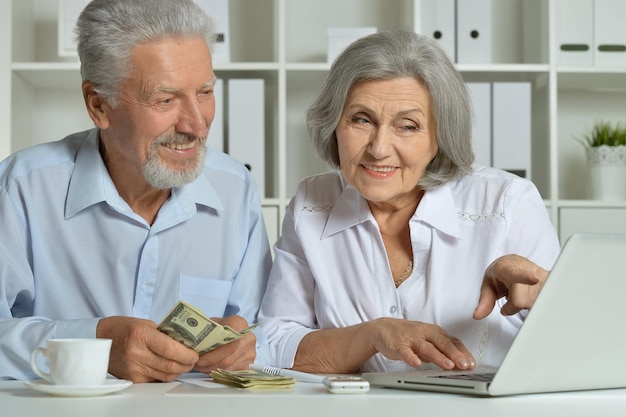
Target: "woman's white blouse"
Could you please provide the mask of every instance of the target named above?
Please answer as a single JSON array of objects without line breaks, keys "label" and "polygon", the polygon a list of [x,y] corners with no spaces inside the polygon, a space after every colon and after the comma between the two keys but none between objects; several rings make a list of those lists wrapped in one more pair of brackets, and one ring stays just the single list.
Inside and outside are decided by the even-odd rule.
[{"label": "woman's white blouse", "polygon": [[[415,266],[412,274],[399,288],[395,287],[379,228],[366,202],[354,188],[348,186],[338,171],[303,179],[284,219],[281,237],[274,247],[275,258],[259,319],[268,336],[274,366],[288,368],[292,366],[299,342],[308,332],[323,328],[340,328],[383,317],[393,317],[436,324],[460,339],[473,353],[479,364],[496,365],[501,362],[523,320],[524,313],[507,317],[500,314],[501,299],[489,317],[481,321],[473,320],[472,315],[478,301],[483,274],[488,265],[501,255],[512,253],[527,257],[547,270],[552,267],[560,250],[558,238],[541,197],[532,182],[500,170],[481,167],[471,174],[425,193],[409,224]],[[407,369],[408,365],[376,354],[361,367],[362,372]]]}]

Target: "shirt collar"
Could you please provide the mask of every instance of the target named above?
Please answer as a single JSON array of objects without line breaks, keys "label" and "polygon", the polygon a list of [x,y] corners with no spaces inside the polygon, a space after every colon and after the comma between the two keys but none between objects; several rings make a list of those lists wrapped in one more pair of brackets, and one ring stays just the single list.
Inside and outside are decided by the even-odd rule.
[{"label": "shirt collar", "polygon": [[373,217],[366,200],[360,194],[357,190],[347,184],[343,176],[344,175],[340,175],[342,190],[331,211],[327,222],[321,237],[325,238],[333,234],[366,221],[374,221]]},{"label": "shirt collar", "polygon": [[224,211],[224,207],[218,195],[207,176],[206,171],[204,171],[199,177],[192,182],[173,189],[172,194],[174,195],[182,202],[197,204],[212,208],[218,211]]},{"label": "shirt collar", "polygon": [[[70,218],[86,208],[104,201],[113,207],[119,207],[125,204],[119,195],[110,177],[99,152],[99,129],[92,129],[79,148],[71,177],[66,201],[65,218]],[[223,205],[205,173],[204,173],[191,183],[173,189],[172,193],[185,208],[185,212],[195,208],[195,203],[223,211]]]},{"label": "shirt collar", "polygon": [[106,169],[98,150],[98,129],[92,129],[79,148],[71,176],[66,202],[65,215],[66,220],[84,209],[105,200],[105,194],[104,173]]},{"label": "shirt collar", "polygon": [[421,221],[450,236],[456,238],[460,238],[461,232],[456,206],[449,183],[446,183],[434,189],[426,191],[411,221]]},{"label": "shirt collar", "polygon": [[[425,193],[415,213],[411,218],[411,222],[420,221],[429,225],[454,238],[459,238],[461,234],[460,226],[452,193],[449,183]],[[375,221],[365,199],[352,187],[348,185],[344,178],[340,176],[343,190],[337,199],[331,211],[322,235],[323,238],[366,221]]]}]

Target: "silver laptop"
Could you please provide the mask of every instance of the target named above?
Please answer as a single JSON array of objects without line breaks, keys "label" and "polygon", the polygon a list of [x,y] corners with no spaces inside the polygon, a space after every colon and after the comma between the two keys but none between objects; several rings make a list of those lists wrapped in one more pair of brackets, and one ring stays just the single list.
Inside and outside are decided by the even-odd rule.
[{"label": "silver laptop", "polygon": [[373,385],[393,388],[447,392],[492,396],[615,388],[626,388],[626,235],[598,234],[574,234],[565,244],[547,281],[535,302],[499,369],[478,369],[471,371],[420,371],[363,373],[363,377]]}]

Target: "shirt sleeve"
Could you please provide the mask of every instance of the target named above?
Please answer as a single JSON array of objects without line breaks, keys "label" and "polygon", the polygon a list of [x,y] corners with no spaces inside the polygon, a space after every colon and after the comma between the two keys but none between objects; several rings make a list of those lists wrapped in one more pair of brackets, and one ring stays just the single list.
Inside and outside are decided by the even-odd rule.
[{"label": "shirt sleeve", "polygon": [[[502,255],[511,254],[516,254],[527,258],[536,264],[549,271],[553,266],[560,252],[560,245],[557,232],[551,220],[542,198],[534,184],[527,180],[520,179],[512,182],[505,195],[504,204],[504,210],[507,223],[507,233],[500,252]],[[518,329],[529,312],[523,309],[517,314],[504,318],[513,322]],[[503,297],[496,301],[497,306],[493,312],[498,312],[506,302],[507,298]]]},{"label": "shirt sleeve", "polygon": [[274,247],[274,262],[259,317],[262,326],[267,334],[272,365],[283,368],[292,368],[298,346],[303,337],[310,332],[318,328],[315,316],[314,296],[315,290],[315,281],[304,255],[302,247],[295,229],[294,202],[292,201],[284,218],[281,237]]},{"label": "shirt sleeve", "polygon": [[507,236],[503,243],[502,254],[512,253],[524,256],[543,268],[548,270],[552,268],[560,252],[560,245],[556,229],[551,221],[545,205],[538,191],[532,182],[525,180],[517,180],[512,182],[510,188],[506,194],[504,202],[504,208],[507,224]]},{"label": "shirt sleeve", "polygon": [[31,351],[37,347],[44,346],[47,339],[73,337],[95,337],[96,328],[99,318],[93,318],[77,320],[57,321],[34,315],[35,284],[33,274],[28,261],[27,236],[24,222],[4,189],[0,187],[0,229],[2,233],[0,240],[0,336],[0,379],[31,379],[35,377],[29,365]]},{"label": "shirt sleeve", "polygon": [[[224,316],[239,315],[246,319],[249,324],[257,323],[258,319],[258,313],[263,295],[265,291],[268,277],[272,262],[270,249],[261,209],[260,197],[255,187],[249,187],[245,206],[244,215],[248,217],[242,220],[242,224],[247,224],[245,231],[246,236],[241,239],[246,244],[239,270],[232,286]],[[257,339],[257,363],[268,363],[267,339],[263,330],[260,326],[254,332]]]}]

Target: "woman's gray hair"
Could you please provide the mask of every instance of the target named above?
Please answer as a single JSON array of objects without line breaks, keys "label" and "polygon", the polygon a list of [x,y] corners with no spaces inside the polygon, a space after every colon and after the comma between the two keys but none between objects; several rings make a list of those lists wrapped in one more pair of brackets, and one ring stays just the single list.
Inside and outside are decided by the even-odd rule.
[{"label": "woman's gray hair", "polygon": [[111,106],[116,106],[121,82],[131,72],[130,59],[134,46],[169,37],[188,38],[200,37],[205,39],[210,49],[214,43],[216,35],[213,22],[193,0],[93,0],[85,8],[80,15],[75,29],[78,53],[81,63],[81,74],[83,81],[87,80],[94,83],[97,92],[103,96]]},{"label": "woman's gray hair", "polygon": [[470,172],[474,157],[471,134],[473,114],[471,100],[466,86],[461,76],[445,53],[433,39],[411,32],[396,30],[369,35],[354,42],[335,60],[317,98],[308,109],[306,120],[310,138],[317,156],[335,168],[339,168],[338,146],[335,131],[340,119],[346,101],[353,86],[361,81],[382,79],[386,80],[407,77],[412,77],[423,82],[430,93],[432,111],[436,126],[437,154],[428,166],[425,175],[418,181],[422,189],[433,189],[462,173]]}]

